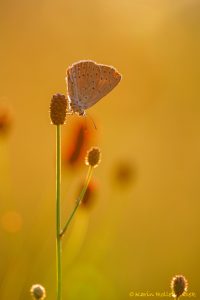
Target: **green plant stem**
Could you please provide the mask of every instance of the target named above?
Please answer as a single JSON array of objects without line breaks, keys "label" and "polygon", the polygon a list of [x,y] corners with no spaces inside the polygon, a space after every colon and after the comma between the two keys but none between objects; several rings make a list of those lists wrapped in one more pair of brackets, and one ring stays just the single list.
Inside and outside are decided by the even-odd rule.
[{"label": "green plant stem", "polygon": [[85,183],[81,192],[76,202],[75,206],[66,222],[61,233],[60,232],[60,237],[62,237],[66,231],[71,222],[71,221],[73,218],[74,214],[75,214],[77,209],[79,206],[79,205],[83,199],[85,194],[90,181],[92,176],[93,168],[94,167],[89,166],[88,172],[86,178]]},{"label": "green plant stem", "polygon": [[61,208],[60,210],[61,180],[61,125],[56,125],[56,254],[57,274],[57,300],[61,300],[62,298],[62,249],[61,238],[60,234],[61,222],[60,214]]}]

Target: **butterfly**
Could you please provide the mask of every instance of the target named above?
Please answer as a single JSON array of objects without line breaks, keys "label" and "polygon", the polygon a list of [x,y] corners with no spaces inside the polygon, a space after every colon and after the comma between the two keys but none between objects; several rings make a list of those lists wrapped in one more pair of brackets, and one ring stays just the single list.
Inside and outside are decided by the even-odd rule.
[{"label": "butterfly", "polygon": [[114,67],[101,64],[99,64],[91,60],[82,60],[75,63],[68,67],[67,72],[66,80],[67,84],[67,89],[69,109],[69,113],[77,113],[80,115],[85,115],[85,110],[91,107],[112,90],[120,81],[122,77],[121,75]]}]

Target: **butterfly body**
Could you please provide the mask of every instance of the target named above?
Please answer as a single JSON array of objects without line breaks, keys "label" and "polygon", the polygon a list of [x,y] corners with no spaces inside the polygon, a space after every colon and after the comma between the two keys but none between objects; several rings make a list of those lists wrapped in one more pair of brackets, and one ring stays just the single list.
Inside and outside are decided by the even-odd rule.
[{"label": "butterfly body", "polygon": [[67,70],[67,78],[66,76],[68,97],[70,110],[73,113],[77,113],[80,115],[85,115],[85,110],[89,108],[99,101],[103,97],[107,94],[118,84],[121,79],[121,75],[114,67],[100,64],[90,60],[83,60],[73,64]]}]

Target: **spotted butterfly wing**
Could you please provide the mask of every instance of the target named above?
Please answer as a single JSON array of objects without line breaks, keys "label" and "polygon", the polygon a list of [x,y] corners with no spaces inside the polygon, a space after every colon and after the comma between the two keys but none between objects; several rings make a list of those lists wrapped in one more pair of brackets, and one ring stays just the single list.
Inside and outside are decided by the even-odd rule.
[{"label": "spotted butterfly wing", "polygon": [[70,103],[71,108],[73,112],[78,112],[79,114],[83,114],[84,110],[92,106],[108,93],[118,84],[121,79],[121,76],[116,69],[110,66],[102,65],[90,60],[81,61],[74,64],[67,69],[67,83],[68,95]]}]

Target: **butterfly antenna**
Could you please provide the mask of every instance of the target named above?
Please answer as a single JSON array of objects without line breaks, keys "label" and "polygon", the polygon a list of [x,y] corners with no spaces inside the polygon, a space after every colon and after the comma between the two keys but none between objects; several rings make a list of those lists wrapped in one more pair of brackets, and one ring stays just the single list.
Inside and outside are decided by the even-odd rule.
[{"label": "butterfly antenna", "polygon": [[97,129],[97,127],[92,117],[88,114],[88,115],[92,122],[95,129],[96,131]]}]

